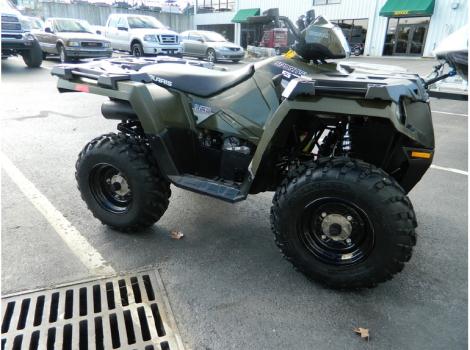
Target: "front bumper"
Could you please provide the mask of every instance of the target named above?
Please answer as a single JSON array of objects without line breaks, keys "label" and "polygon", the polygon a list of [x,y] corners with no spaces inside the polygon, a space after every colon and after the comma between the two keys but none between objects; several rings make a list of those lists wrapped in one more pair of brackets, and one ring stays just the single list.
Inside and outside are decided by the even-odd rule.
[{"label": "front bumper", "polygon": [[107,57],[111,57],[112,55],[112,48],[100,49],[90,49],[78,48],[66,47],[66,52],[68,57],[75,58],[90,58]]},{"label": "front bumper", "polygon": [[164,45],[156,44],[154,45],[146,43],[145,45],[144,43],[143,49],[145,54],[154,55],[182,55],[183,51],[181,45],[176,44],[174,45]]},{"label": "front bumper", "polygon": [[2,52],[7,51],[27,51],[31,49],[35,40],[34,36],[29,33],[21,33],[1,32],[1,40]]},{"label": "front bumper", "polygon": [[217,51],[216,49],[216,58],[219,59],[227,59],[231,60],[238,59],[243,59],[245,55],[245,52],[243,51]]}]

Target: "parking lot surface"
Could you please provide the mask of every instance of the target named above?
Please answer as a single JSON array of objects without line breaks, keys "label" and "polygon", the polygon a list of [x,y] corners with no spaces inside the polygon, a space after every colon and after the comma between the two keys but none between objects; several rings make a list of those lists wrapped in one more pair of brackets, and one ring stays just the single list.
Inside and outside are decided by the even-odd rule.
[{"label": "parking lot surface", "polygon": [[[330,290],[309,281],[282,258],[274,243],[268,217],[273,193],[260,194],[234,205],[172,187],[169,209],[158,223],[144,232],[132,234],[119,233],[101,225],[86,208],[76,188],[74,170],[77,154],[86,143],[96,136],[116,130],[116,122],[100,117],[100,106],[106,99],[98,96],[78,93],[59,94],[49,70],[57,61],[45,61],[41,69],[26,69],[21,59],[2,60],[1,114],[2,152],[11,162],[87,240],[116,271],[129,271],[145,266],[158,266],[183,340],[188,349],[467,349],[467,185],[467,103],[443,100],[431,100],[436,140],[435,168],[431,168],[410,194],[418,219],[418,241],[412,258],[400,275],[374,289],[350,292]],[[2,294],[51,286],[59,283],[93,277],[52,226],[19,189],[17,181],[2,171]],[[397,60],[352,58],[364,62],[400,65],[424,74],[432,68],[432,60]],[[356,327],[370,328],[371,339],[367,343],[351,331]],[[180,240],[170,239],[170,230],[181,230],[185,236]],[[242,65],[229,64],[229,70]]]}]

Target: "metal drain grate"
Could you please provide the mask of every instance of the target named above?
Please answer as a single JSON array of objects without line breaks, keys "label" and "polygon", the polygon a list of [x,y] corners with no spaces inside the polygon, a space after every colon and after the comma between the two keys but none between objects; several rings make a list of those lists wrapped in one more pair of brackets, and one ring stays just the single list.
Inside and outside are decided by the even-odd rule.
[{"label": "metal drain grate", "polygon": [[121,349],[170,350],[183,349],[158,271],[151,270],[128,275],[61,286],[55,289],[31,292],[8,296],[2,298],[1,348],[6,350],[65,349],[75,350],[90,349]]}]

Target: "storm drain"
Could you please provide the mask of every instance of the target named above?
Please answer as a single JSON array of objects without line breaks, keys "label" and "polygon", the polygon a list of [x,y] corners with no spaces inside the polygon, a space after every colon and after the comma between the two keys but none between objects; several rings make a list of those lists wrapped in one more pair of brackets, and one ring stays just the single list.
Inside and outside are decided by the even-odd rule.
[{"label": "storm drain", "polygon": [[158,271],[150,270],[129,275],[62,286],[52,290],[45,290],[2,297],[1,348],[6,350],[65,349],[75,350],[90,349],[120,349],[171,350],[182,349],[182,347]]}]

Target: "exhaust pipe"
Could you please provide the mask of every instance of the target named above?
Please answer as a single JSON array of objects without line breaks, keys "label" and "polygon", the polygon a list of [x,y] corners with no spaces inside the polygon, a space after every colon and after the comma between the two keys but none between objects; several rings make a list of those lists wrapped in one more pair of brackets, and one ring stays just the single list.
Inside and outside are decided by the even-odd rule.
[{"label": "exhaust pipe", "polygon": [[138,118],[135,112],[129,102],[120,100],[116,101],[117,100],[108,101],[103,103],[101,107],[101,112],[103,116],[107,119],[120,120],[137,120]]}]

